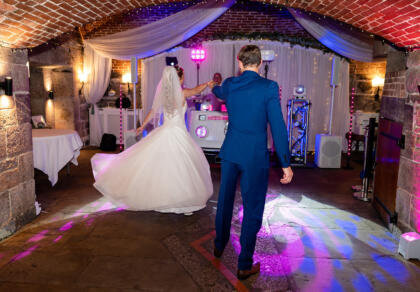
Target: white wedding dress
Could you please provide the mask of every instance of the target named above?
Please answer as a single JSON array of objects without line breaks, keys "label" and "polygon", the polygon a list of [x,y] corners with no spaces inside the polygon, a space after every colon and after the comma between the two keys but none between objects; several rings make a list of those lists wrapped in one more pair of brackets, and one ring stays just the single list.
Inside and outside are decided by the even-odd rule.
[{"label": "white wedding dress", "polygon": [[153,210],[161,212],[182,213],[189,213],[204,208],[213,191],[209,165],[201,149],[192,139],[186,129],[184,118],[186,107],[182,96],[182,102],[179,96],[182,92],[176,72],[172,67],[166,67],[154,101],[154,112],[159,115],[158,107],[162,108],[164,115],[164,121],[163,125],[153,130],[150,134],[134,145],[119,154],[95,154],[91,160],[95,180],[94,187],[115,204],[122,205],[129,210]]}]

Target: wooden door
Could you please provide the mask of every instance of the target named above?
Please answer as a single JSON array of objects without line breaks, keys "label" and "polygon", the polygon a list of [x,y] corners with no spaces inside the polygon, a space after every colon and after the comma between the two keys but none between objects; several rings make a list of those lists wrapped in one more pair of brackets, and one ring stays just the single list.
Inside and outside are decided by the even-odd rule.
[{"label": "wooden door", "polygon": [[395,211],[395,207],[397,187],[398,176],[400,157],[400,152],[404,145],[404,136],[402,135],[403,125],[397,122],[383,118],[380,118],[379,122],[377,147],[376,154],[376,163],[374,183],[374,197],[373,204],[375,208],[379,213],[386,224],[397,222],[397,215]]}]

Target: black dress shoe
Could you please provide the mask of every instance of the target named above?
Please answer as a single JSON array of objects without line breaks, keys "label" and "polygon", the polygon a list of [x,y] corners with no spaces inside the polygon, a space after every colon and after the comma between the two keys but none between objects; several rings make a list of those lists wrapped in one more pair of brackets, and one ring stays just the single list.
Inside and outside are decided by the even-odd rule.
[{"label": "black dress shoe", "polygon": [[222,256],[223,252],[223,250],[220,250],[215,247],[214,248],[214,255],[216,258],[220,258]]},{"label": "black dress shoe", "polygon": [[250,270],[239,270],[238,268],[237,274],[237,278],[241,280],[244,280],[248,278],[252,275],[256,274],[260,272],[260,263],[257,263],[253,265]]}]

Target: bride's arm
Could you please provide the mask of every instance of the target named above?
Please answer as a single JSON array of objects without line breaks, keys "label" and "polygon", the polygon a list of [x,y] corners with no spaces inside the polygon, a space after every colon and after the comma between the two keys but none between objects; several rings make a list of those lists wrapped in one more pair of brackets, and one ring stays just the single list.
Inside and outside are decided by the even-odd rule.
[{"label": "bride's arm", "polygon": [[153,108],[147,115],[144,120],[143,124],[138,128],[136,130],[137,135],[141,134],[144,128],[150,121],[152,117],[153,113]]},{"label": "bride's arm", "polygon": [[186,88],[183,89],[184,98],[187,98],[196,95],[200,93],[210,85],[213,81],[209,81],[209,82],[201,84],[195,87],[190,89]]}]

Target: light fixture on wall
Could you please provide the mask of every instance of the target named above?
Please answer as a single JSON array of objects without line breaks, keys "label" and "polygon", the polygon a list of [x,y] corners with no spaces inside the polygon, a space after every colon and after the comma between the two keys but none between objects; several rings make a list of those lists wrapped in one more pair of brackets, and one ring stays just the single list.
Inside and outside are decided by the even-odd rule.
[{"label": "light fixture on wall", "polygon": [[377,102],[379,100],[379,96],[380,88],[381,87],[384,85],[384,78],[378,77],[380,76],[375,76],[372,80],[372,87],[377,87],[377,89],[374,98]]},{"label": "light fixture on wall", "polygon": [[9,109],[13,108],[14,104],[13,99],[13,82],[11,77],[6,77],[4,81],[0,83],[0,89],[3,89],[4,93],[2,95],[0,92],[0,109]]},{"label": "light fixture on wall", "polygon": [[128,89],[128,94],[129,96],[131,92],[130,88],[131,78],[131,74],[132,73],[128,72],[124,74],[123,73],[122,79],[122,83],[127,83]]},{"label": "light fixture on wall", "polygon": [[82,84],[81,88],[79,90],[79,96],[83,94],[82,93],[84,86],[87,81],[87,73],[81,70],[78,71],[78,76],[79,80]]},{"label": "light fixture on wall", "polygon": [[195,48],[191,50],[191,59],[196,63],[197,69],[197,87],[199,84],[199,75],[200,63],[204,61],[206,57],[206,52],[204,49],[200,48]]},{"label": "light fixture on wall", "polygon": [[48,99],[53,100],[54,98],[54,92],[51,90],[49,90],[48,93]]}]

